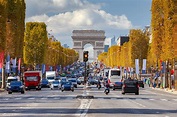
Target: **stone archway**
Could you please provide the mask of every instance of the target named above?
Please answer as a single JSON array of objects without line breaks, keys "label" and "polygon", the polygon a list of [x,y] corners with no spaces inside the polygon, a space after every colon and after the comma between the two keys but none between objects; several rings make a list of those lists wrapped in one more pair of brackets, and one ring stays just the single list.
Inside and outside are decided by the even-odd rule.
[{"label": "stone archway", "polygon": [[71,33],[73,33],[72,37],[74,45],[73,48],[75,50],[79,53],[79,60],[82,61],[83,61],[83,50],[85,45],[87,44],[91,44],[93,47],[94,53],[94,57],[91,59],[96,60],[98,55],[103,52],[104,52],[104,42],[106,37],[105,36],[105,31],[101,30],[73,30],[73,32]]}]

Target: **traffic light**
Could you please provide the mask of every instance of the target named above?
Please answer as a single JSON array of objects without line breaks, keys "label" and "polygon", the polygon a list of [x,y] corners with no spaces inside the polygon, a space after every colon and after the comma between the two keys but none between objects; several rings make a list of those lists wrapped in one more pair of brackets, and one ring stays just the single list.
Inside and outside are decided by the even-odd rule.
[{"label": "traffic light", "polygon": [[84,51],[83,56],[83,61],[86,62],[88,61],[88,51]]}]

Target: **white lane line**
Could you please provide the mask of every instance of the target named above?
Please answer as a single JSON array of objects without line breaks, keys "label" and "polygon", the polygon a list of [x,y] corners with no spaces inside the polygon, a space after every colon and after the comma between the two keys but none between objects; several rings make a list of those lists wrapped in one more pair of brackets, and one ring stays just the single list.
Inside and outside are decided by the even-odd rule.
[{"label": "white lane line", "polygon": [[169,101],[166,99],[161,99],[161,101]]},{"label": "white lane line", "polygon": [[90,108],[91,102],[92,104],[93,99],[83,99],[82,98],[81,103],[78,109],[78,110],[75,115],[81,117],[85,117],[87,113],[89,108]]},{"label": "white lane line", "polygon": [[28,98],[28,99],[32,100],[36,98]]},{"label": "white lane line", "polygon": [[148,99],[152,101],[156,99]]},{"label": "white lane line", "polygon": [[15,100],[19,100],[23,98],[14,98]]},{"label": "white lane line", "polygon": [[55,98],[57,97],[53,98],[56,100],[59,100],[61,98]]},{"label": "white lane line", "polygon": [[129,99],[129,101],[133,103],[142,107],[147,107],[144,105],[139,103]]},{"label": "white lane line", "polygon": [[5,99],[1,99],[4,100],[9,100],[9,98],[3,98]]},{"label": "white lane line", "polygon": [[40,98],[43,100],[48,99],[46,98]]},{"label": "white lane line", "polygon": [[177,99],[173,99],[171,100],[177,101]]}]

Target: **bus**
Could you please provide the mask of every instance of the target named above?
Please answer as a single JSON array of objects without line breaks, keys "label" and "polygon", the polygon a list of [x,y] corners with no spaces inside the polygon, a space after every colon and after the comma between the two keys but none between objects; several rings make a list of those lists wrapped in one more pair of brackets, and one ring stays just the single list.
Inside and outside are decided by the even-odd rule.
[{"label": "bus", "polygon": [[122,80],[122,71],[120,67],[120,69],[114,68],[113,69],[109,69],[108,74],[108,81],[110,88],[114,89],[113,90],[117,89],[121,89],[122,87],[122,83],[123,85]]}]

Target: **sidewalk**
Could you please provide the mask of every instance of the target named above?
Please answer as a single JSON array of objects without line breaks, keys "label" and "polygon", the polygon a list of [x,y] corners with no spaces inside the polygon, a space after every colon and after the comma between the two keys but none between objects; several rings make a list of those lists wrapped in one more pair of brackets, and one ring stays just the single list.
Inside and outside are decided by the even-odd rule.
[{"label": "sidewalk", "polygon": [[0,87],[0,92],[4,92],[6,90],[1,88]]},{"label": "sidewalk", "polygon": [[160,88],[156,88],[150,87],[152,89],[162,91],[167,92],[173,94],[177,94],[177,90],[176,92],[175,89],[170,89],[166,88],[164,89]]}]

